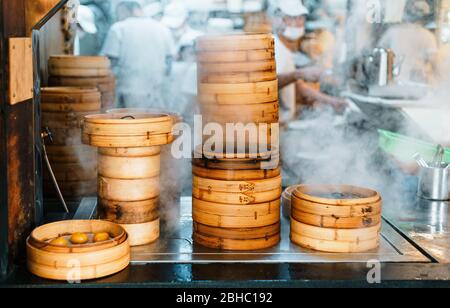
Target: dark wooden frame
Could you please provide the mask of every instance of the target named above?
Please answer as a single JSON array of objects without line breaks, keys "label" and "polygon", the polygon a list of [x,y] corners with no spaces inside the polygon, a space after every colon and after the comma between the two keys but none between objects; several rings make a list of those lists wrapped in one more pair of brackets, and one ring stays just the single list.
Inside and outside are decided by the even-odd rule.
[{"label": "dark wooden frame", "polygon": [[8,105],[8,40],[12,37],[27,37],[25,5],[26,0],[0,0],[0,277],[7,275],[14,261],[19,257],[25,257],[24,246],[25,240],[33,227],[41,222],[43,213],[42,182],[40,109],[39,44],[39,31],[45,23],[61,9],[68,0],[61,1],[33,28],[34,78],[34,98],[20,103],[14,106]]}]

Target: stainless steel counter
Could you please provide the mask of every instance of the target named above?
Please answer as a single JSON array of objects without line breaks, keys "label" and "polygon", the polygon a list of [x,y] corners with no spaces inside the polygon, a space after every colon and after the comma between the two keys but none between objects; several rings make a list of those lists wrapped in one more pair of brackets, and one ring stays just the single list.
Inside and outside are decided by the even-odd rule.
[{"label": "stainless steel counter", "polygon": [[156,243],[150,245],[132,248],[132,264],[171,263],[189,263],[194,264],[217,263],[250,263],[269,264],[292,263],[366,263],[370,260],[376,260],[382,262],[411,262],[418,263],[431,261],[406,240],[387,223],[383,223],[381,244],[379,249],[367,253],[341,254],[322,253],[301,248],[291,243],[289,237],[290,224],[286,218],[282,217],[282,240],[279,245],[267,250],[248,252],[224,252],[206,248],[195,245],[192,240],[192,227],[191,198],[182,198],[181,205],[181,218],[178,230],[174,232],[172,236],[165,236],[162,232],[162,238]]}]

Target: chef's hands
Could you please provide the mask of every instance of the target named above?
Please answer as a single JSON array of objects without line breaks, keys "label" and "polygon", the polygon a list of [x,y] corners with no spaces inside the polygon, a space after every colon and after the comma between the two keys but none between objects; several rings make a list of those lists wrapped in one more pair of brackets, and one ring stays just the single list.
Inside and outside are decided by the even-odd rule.
[{"label": "chef's hands", "polygon": [[297,86],[299,97],[301,103],[306,105],[313,106],[319,109],[323,108],[328,106],[333,108],[336,112],[340,114],[344,113],[348,105],[346,101],[340,98],[327,95],[311,87],[302,81],[297,82]]}]

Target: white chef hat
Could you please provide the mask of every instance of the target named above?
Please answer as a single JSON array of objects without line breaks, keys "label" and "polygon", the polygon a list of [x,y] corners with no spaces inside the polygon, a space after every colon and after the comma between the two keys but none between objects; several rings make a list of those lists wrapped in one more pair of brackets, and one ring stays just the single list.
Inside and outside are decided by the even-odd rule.
[{"label": "white chef hat", "polygon": [[77,15],[77,19],[78,23],[83,30],[88,33],[92,34],[96,34],[97,32],[97,28],[95,24],[95,16],[93,12],[89,7],[84,5],[80,5],[78,8]]},{"label": "white chef hat", "polygon": [[148,17],[154,17],[162,13],[163,13],[163,7],[161,3],[159,2],[153,2],[144,7],[144,15]]},{"label": "white chef hat", "polygon": [[309,10],[304,6],[302,0],[279,0],[277,6],[280,11],[285,15],[293,17],[301,16],[309,14]]},{"label": "white chef hat", "polygon": [[180,27],[184,24],[188,17],[188,11],[185,5],[180,1],[174,1],[169,4],[166,7],[164,11],[164,16],[162,19],[162,23],[164,24],[170,28],[175,29]]}]

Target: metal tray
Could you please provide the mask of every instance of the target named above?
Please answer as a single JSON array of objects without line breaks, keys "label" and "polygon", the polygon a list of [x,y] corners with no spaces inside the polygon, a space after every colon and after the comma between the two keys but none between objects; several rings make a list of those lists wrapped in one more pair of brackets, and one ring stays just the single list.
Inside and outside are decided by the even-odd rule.
[{"label": "metal tray", "polygon": [[375,251],[365,253],[345,254],[337,254],[323,253],[301,248],[291,243],[289,237],[289,221],[282,217],[282,241],[276,246],[270,249],[250,252],[224,252],[202,247],[193,243],[192,238],[192,229],[191,198],[183,197],[181,201],[181,218],[179,224],[179,229],[174,231],[172,236],[165,237],[163,232],[161,239],[157,242],[149,245],[132,248],[131,264],[178,263],[203,264],[218,263],[242,263],[265,264],[294,263],[365,263],[372,261],[398,263],[403,262],[426,263],[431,261],[426,257],[390,226],[387,222],[383,222],[382,237],[380,248]]}]

